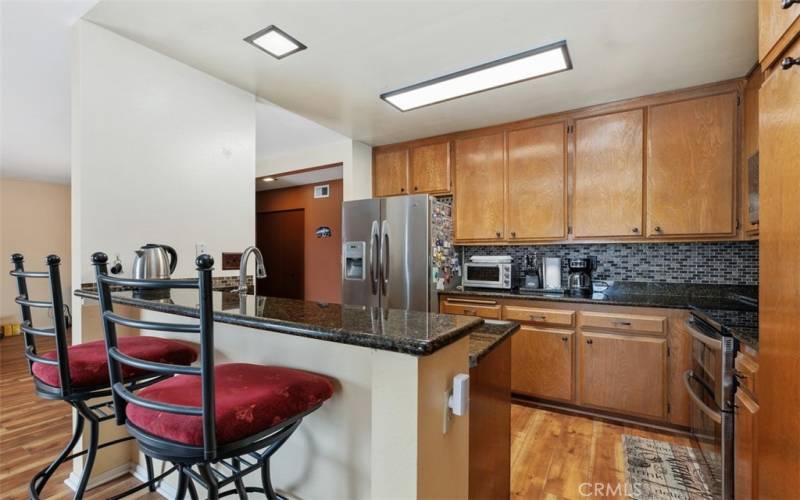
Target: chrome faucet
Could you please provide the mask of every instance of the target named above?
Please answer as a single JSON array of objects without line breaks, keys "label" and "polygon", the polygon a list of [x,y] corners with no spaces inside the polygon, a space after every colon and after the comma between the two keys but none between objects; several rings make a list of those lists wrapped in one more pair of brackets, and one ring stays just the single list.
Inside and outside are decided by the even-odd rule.
[{"label": "chrome faucet", "polygon": [[[256,259],[256,267],[255,278],[265,278],[267,277],[262,254],[258,248],[254,246],[249,246],[243,251],[240,264],[239,285],[237,291],[241,294],[245,294],[248,289],[246,280],[247,276],[247,267],[250,255],[255,253]],[[254,279],[254,295],[256,295],[255,290],[256,283]]]}]

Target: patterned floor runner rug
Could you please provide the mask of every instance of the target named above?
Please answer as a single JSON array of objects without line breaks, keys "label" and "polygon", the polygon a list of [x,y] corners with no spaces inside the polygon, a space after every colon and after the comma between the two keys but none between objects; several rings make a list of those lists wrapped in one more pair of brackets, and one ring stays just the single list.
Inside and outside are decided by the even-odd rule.
[{"label": "patterned floor runner rug", "polygon": [[637,500],[713,500],[718,497],[710,474],[702,456],[695,450],[690,447],[624,434],[622,440],[625,463],[626,491],[629,496]]}]

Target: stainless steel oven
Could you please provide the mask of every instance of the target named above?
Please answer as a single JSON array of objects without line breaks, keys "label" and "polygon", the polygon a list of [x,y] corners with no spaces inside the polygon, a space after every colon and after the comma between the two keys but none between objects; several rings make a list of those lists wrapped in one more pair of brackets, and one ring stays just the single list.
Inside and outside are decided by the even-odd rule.
[{"label": "stainless steel oven", "polygon": [[517,274],[517,265],[506,262],[468,262],[464,264],[464,269],[462,285],[466,287],[492,288],[499,289],[511,289]]},{"label": "stainless steel oven", "polygon": [[734,471],[734,411],[735,375],[734,360],[738,347],[735,339],[726,333],[723,327],[703,311],[693,311],[685,326],[691,337],[691,369],[684,373],[684,383],[690,399],[690,423],[692,432],[709,470],[712,489],[716,496],[725,500],[733,499]]}]

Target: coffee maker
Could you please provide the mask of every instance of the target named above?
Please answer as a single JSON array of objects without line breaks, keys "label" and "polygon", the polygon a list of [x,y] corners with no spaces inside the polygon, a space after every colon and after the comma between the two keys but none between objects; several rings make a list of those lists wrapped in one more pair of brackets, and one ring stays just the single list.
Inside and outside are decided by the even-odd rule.
[{"label": "coffee maker", "polygon": [[591,256],[586,258],[579,258],[569,259],[568,264],[568,280],[567,291],[570,295],[579,296],[587,296],[591,295],[593,290],[591,274],[596,268],[596,257]]}]

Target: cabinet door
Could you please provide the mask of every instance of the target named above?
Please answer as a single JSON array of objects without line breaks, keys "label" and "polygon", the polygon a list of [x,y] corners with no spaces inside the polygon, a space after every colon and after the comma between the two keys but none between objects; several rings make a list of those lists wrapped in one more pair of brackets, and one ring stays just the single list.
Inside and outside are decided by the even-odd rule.
[{"label": "cabinet door", "polygon": [[411,193],[444,193],[450,191],[450,142],[420,146],[412,148],[410,153],[411,187]]},{"label": "cabinet door", "polygon": [[501,240],[504,235],[504,198],[505,188],[504,135],[500,133],[492,135],[456,140],[455,154],[455,239],[472,241],[481,240]]},{"label": "cabinet door", "polygon": [[734,434],[734,453],[735,475],[734,493],[736,500],[754,500],[758,498],[757,483],[756,448],[756,418],[759,407],[747,390],[739,388],[736,392]]},{"label": "cabinet door", "polygon": [[573,360],[574,332],[566,330],[546,330],[524,325],[512,338],[512,392],[549,399],[573,401]]},{"label": "cabinet door", "polygon": [[734,186],[736,119],[736,93],[728,93],[655,106],[650,109],[648,143],[647,186],[647,227],[649,236],[727,235],[734,233]]},{"label": "cabinet door", "polygon": [[373,196],[378,197],[408,194],[408,159],[409,153],[407,149],[382,152],[376,152],[373,161]]},{"label": "cabinet door", "polygon": [[666,339],[662,338],[617,334],[581,332],[579,354],[580,404],[649,418],[660,419],[665,418]]},{"label": "cabinet door", "polygon": [[573,202],[573,235],[578,238],[628,236],[641,236],[643,211],[643,109],[629,111],[577,120],[575,124],[575,154],[574,158],[575,180]]},{"label": "cabinet door", "polygon": [[506,203],[507,225],[507,239],[563,239],[566,235],[566,130],[564,122],[508,132],[508,193]]},{"label": "cabinet door", "polygon": [[781,38],[800,14],[800,5],[796,4],[783,9],[783,0],[759,0],[758,5],[759,37],[758,46],[759,60],[764,68],[771,65],[781,51],[781,47],[776,47],[776,45],[785,45],[785,41],[780,44]]}]

